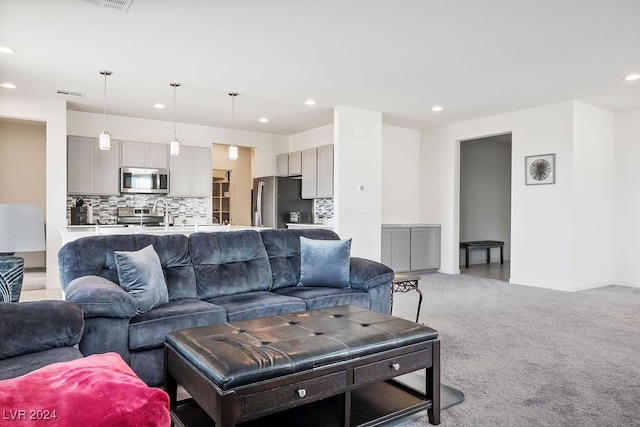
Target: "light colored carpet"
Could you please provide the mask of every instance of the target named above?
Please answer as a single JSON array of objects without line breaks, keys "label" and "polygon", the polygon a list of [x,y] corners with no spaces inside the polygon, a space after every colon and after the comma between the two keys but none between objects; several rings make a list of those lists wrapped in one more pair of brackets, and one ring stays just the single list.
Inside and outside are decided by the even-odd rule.
[{"label": "light colored carpet", "polygon": [[[463,275],[447,275],[435,273],[422,276],[420,287],[425,296],[419,321],[438,330],[442,344],[442,382],[463,391],[467,397],[464,402],[442,412],[442,427],[513,426],[640,426],[640,289],[617,286],[611,286],[574,293],[547,290]],[[416,292],[394,296],[394,315],[415,320]],[[409,427],[428,425],[424,416],[401,424]]]}]

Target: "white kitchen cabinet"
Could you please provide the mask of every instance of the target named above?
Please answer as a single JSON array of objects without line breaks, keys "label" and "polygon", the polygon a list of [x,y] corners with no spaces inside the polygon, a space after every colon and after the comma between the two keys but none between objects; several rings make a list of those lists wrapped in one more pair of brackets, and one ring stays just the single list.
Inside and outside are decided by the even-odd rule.
[{"label": "white kitchen cabinet", "polygon": [[201,147],[191,147],[182,145],[180,149],[180,156],[171,156],[170,163],[170,196],[181,197],[209,197],[211,188],[211,167],[210,162],[211,158],[210,149]]},{"label": "white kitchen cabinet", "polygon": [[317,148],[317,198],[332,198],[334,194],[333,184],[334,168],[333,145],[328,145]]},{"label": "white kitchen cabinet", "polygon": [[111,140],[111,150],[99,150],[98,138],[69,136],[67,143],[67,193],[82,195],[119,195],[119,171],[120,145],[119,141]]},{"label": "white kitchen cabinet", "polygon": [[381,261],[397,272],[432,270],[440,268],[440,226],[429,224],[400,224],[396,225],[382,225],[382,244]]},{"label": "white kitchen cabinet", "polygon": [[124,166],[135,167],[158,168],[166,169],[168,162],[167,160],[168,156],[167,145],[163,144],[139,142],[123,141],[122,144],[122,153],[121,164]]},{"label": "white kitchen cabinet", "polygon": [[277,155],[276,158],[276,175],[279,176],[287,176],[289,173],[289,165],[288,154],[284,153],[286,154]]},{"label": "white kitchen cabinet", "polygon": [[301,198],[306,199],[313,199],[317,197],[317,148],[301,151],[302,175],[301,190]]},{"label": "white kitchen cabinet", "polygon": [[411,270],[425,270],[436,269],[440,267],[440,227],[416,227],[411,229]]}]

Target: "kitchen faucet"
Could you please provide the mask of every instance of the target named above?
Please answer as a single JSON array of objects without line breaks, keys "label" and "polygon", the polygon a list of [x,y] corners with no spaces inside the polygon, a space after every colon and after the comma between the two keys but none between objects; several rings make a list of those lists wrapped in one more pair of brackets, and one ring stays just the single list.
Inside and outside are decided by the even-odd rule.
[{"label": "kitchen faucet", "polygon": [[157,206],[159,202],[163,202],[164,204],[164,226],[165,230],[168,230],[169,226],[169,222],[168,205],[167,201],[163,198],[158,198],[155,202],[152,209],[153,212],[157,212]]}]

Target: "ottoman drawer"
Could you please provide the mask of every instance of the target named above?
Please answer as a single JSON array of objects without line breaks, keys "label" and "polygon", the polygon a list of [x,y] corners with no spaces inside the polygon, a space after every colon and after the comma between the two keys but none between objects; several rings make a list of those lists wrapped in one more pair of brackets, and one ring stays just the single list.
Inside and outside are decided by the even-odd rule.
[{"label": "ottoman drawer", "polygon": [[261,392],[247,395],[245,399],[244,407],[245,411],[244,416],[250,416],[271,410],[271,411],[290,406],[296,406],[335,395],[341,393],[347,387],[347,374],[345,370],[316,378],[307,380]]},{"label": "ottoman drawer", "polygon": [[392,378],[396,376],[412,372],[422,368],[429,367],[432,365],[432,349],[430,348],[412,353],[390,358],[362,366],[354,368],[354,384],[360,384],[374,381],[378,381],[383,378]]}]

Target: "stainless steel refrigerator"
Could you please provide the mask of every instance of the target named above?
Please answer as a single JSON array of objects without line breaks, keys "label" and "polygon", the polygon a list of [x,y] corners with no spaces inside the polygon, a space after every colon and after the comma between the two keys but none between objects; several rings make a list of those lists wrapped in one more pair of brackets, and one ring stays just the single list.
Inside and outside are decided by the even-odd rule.
[{"label": "stainless steel refrigerator", "polygon": [[301,180],[292,178],[269,176],[254,179],[252,197],[252,226],[270,227],[275,229],[286,228],[286,223],[289,222],[289,216],[290,212],[297,212],[306,213],[310,215],[313,210],[313,200],[301,199]]}]

